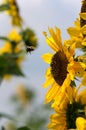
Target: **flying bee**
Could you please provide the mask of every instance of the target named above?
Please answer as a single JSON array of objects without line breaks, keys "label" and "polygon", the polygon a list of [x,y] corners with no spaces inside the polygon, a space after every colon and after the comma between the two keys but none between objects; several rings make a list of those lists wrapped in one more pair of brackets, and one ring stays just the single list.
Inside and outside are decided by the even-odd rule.
[{"label": "flying bee", "polygon": [[30,52],[34,51],[35,47],[33,46],[27,46],[26,49],[27,52],[32,53]]}]

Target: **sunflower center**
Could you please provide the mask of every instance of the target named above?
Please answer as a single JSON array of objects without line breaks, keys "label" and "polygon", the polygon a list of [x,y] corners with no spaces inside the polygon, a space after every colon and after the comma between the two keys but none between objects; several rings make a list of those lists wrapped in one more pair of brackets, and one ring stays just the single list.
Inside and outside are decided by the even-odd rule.
[{"label": "sunflower center", "polygon": [[68,104],[67,109],[66,115],[67,123],[67,128],[69,129],[74,128],[72,129],[76,129],[76,118],[79,117],[85,117],[85,114],[83,110],[84,110],[84,105],[83,105],[79,102],[73,102],[72,104]]},{"label": "sunflower center", "polygon": [[61,52],[62,51],[58,51],[57,54],[56,52],[52,58],[51,64],[50,65],[51,69],[51,73],[53,77],[56,82],[57,83],[61,86],[63,83],[67,75],[67,69],[68,61],[66,56],[63,51]]}]

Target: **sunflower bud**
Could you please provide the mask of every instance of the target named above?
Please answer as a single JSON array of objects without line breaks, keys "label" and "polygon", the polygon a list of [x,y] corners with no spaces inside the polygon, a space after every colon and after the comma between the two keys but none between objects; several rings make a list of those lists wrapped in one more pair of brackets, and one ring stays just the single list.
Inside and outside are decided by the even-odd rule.
[{"label": "sunflower bud", "polygon": [[27,52],[31,52],[31,51],[35,50],[38,45],[36,36],[35,35],[34,31],[28,28],[26,29],[21,31],[20,33],[24,42],[25,43]]}]

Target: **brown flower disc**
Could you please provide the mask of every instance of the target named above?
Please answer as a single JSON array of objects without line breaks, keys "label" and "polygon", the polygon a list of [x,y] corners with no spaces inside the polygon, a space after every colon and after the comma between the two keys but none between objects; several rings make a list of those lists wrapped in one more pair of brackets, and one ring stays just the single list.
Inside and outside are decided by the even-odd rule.
[{"label": "brown flower disc", "polygon": [[51,67],[51,73],[53,77],[56,82],[57,83],[61,86],[63,83],[67,75],[67,69],[68,61],[66,56],[63,51],[59,51],[53,55],[52,60],[50,65]]}]

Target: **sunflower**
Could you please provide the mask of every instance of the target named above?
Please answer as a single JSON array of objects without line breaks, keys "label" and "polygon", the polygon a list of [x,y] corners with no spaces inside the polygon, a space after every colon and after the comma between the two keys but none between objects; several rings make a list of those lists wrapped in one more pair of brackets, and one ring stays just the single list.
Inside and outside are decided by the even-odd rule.
[{"label": "sunflower", "polygon": [[[46,97],[46,101],[47,103],[51,101],[56,99],[59,96],[57,95],[61,95],[60,98],[61,96],[60,100],[64,99],[65,94],[64,94],[66,87],[70,87],[71,81],[74,81],[74,76],[75,78],[76,72],[75,74],[76,68],[77,68],[77,72],[82,73],[81,69],[82,71],[83,69],[83,65],[81,65],[81,63],[74,60],[74,56],[75,46],[74,44],[68,48],[64,45],[62,45],[62,41],[61,39],[60,32],[59,28],[55,27],[55,31],[57,32],[54,32],[53,28],[49,28],[50,37],[48,37],[46,32],[44,32],[44,34],[46,37],[46,41],[51,48],[53,49],[54,53],[55,54],[47,53],[42,56],[42,57],[45,62],[49,64],[50,64],[50,66],[46,71],[45,76],[46,80],[44,84],[42,85],[45,87],[52,85],[51,86],[51,87],[49,91],[47,92]],[[77,66],[78,66],[79,66],[78,69]],[[60,102],[59,103],[60,105]]]},{"label": "sunflower", "polygon": [[[82,47],[86,46],[86,37],[84,37],[86,34],[86,26],[85,24],[82,28],[80,25],[80,18],[78,18],[74,23],[74,27],[69,27],[67,30],[68,33],[70,37],[68,40],[65,40],[65,45],[68,46],[72,46],[70,45],[75,44],[75,47],[78,48],[84,48]],[[80,13],[80,16],[83,17],[83,15],[84,14]],[[86,16],[86,13],[85,14]]]},{"label": "sunflower", "polygon": [[[78,95],[77,94],[76,88],[73,87],[69,88],[69,87],[65,90],[67,91],[63,106],[62,108],[59,108],[57,104],[55,103],[53,107],[56,113],[51,115],[50,118],[50,122],[47,127],[48,127],[49,130],[66,130],[70,129],[70,130],[74,129],[79,128],[85,128],[85,126],[82,126],[82,123],[77,121],[78,118],[81,117],[83,118],[84,121],[85,119],[84,120],[85,116],[85,106],[86,104],[85,104],[84,105],[83,102],[82,102],[81,102],[85,93],[86,94],[86,90],[82,90],[84,91]],[[86,99],[86,96],[84,98]],[[86,103],[86,102],[85,100],[85,102],[84,103],[85,103]],[[82,129],[78,129],[80,130]]]},{"label": "sunflower", "polygon": [[65,43],[68,47],[69,46],[73,44],[75,44],[76,48],[84,48],[86,45],[86,1],[84,0],[83,0],[82,4],[81,11],[79,14],[79,18],[74,22],[74,27],[70,27],[67,29],[69,36],[70,34],[70,38],[68,41],[67,39]]}]

